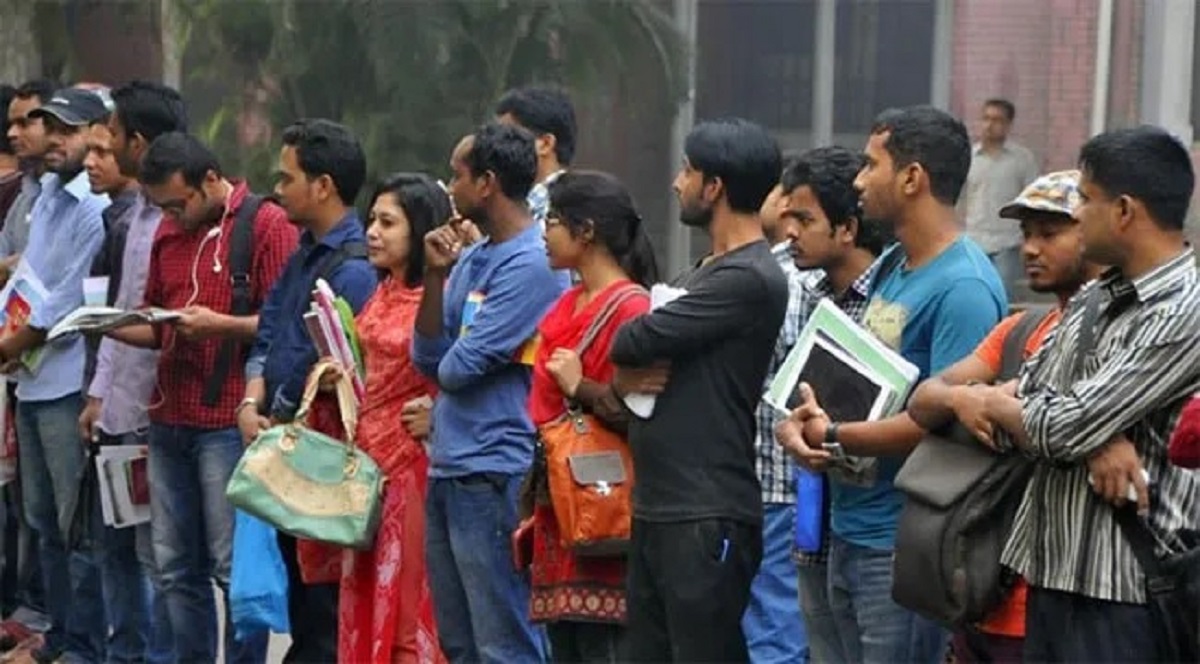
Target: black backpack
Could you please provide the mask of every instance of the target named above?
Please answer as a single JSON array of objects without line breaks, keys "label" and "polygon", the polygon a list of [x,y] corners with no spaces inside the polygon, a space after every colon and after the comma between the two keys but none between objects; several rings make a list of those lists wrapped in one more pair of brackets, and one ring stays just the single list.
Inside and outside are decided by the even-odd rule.
[{"label": "black backpack", "polygon": [[[998,454],[984,447],[957,421],[937,433],[929,433],[910,454],[895,479],[895,487],[907,495],[897,530],[894,554],[892,597],[897,603],[925,617],[952,628],[968,627],[984,619],[1001,603],[1016,577],[999,563],[1013,522],[1033,471],[1033,461],[1020,453]],[[1049,307],[1026,311],[1005,339],[1002,355],[1000,382],[1016,377],[1024,360],[1023,352],[1028,339],[1050,312]]]},{"label": "black backpack", "polygon": [[[234,221],[230,240],[228,265],[230,274],[232,292],[230,316],[248,316],[254,313],[251,272],[254,248],[254,229],[258,211],[266,198],[248,193],[239,208]],[[238,340],[226,339],[220,346],[214,370],[205,383],[201,402],[206,406],[211,407],[218,403],[224,383],[244,344]],[[366,260],[368,255],[366,245],[361,242],[347,242],[323,259],[316,272],[318,279],[328,280],[338,267],[348,259]]]}]

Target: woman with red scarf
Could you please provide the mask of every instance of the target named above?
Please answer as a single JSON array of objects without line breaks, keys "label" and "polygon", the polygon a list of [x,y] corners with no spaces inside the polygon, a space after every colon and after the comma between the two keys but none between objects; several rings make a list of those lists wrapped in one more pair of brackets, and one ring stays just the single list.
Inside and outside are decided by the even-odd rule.
[{"label": "woman with red scarf", "polygon": [[[623,323],[648,311],[650,301],[644,288],[657,279],[653,253],[630,194],[617,179],[605,173],[580,171],[564,173],[551,187],[545,237],[551,268],[574,270],[581,282],[563,294],[539,325],[540,343],[533,371],[530,404],[531,420],[540,427],[565,415],[567,401],[575,401],[613,431],[625,432],[625,412],[610,387],[615,366],[607,359],[614,334]],[[533,537],[531,619],[546,624],[555,662],[617,662],[625,615],[625,561],[623,557],[582,557],[563,546],[552,506],[543,502],[535,506],[532,521]],[[599,314],[618,297],[613,313],[580,358],[574,351]]]},{"label": "woman with red scarf", "polygon": [[377,462],[387,476],[381,525],[371,551],[346,551],[341,582],[339,614],[339,662],[395,662],[427,664],[445,662],[438,643],[424,560],[424,501],[428,460],[423,443],[428,434],[430,401],[436,389],[411,363],[410,348],[417,310],[421,298],[425,234],[451,216],[450,200],[436,182],[425,175],[401,173],[386,178],[373,195],[367,233],[369,261],[384,274],[381,283],[356,320],[366,368],[366,396],[359,413],[356,443]]}]

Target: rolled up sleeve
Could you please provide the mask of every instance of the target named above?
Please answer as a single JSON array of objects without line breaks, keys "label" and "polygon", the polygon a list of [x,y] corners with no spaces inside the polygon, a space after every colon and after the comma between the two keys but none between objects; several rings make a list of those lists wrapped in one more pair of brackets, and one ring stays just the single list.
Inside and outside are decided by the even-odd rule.
[{"label": "rolled up sleeve", "polygon": [[1130,328],[1137,331],[1130,343],[1120,344],[1115,353],[1105,359],[1095,374],[1059,392],[1047,386],[1022,396],[1022,419],[1031,454],[1058,461],[1075,462],[1085,458],[1150,413],[1190,395],[1197,388],[1194,369],[1200,361],[1200,337],[1194,332],[1200,325],[1200,315],[1188,312],[1158,313],[1132,324]]}]

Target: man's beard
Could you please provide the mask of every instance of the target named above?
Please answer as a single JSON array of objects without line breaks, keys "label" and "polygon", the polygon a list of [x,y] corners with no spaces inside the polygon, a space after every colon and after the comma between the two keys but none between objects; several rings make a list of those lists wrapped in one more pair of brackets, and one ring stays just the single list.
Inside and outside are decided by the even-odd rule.
[{"label": "man's beard", "polygon": [[698,204],[682,205],[679,218],[682,224],[689,227],[696,228],[707,229],[711,226],[713,217],[713,208],[710,206],[705,206]]}]

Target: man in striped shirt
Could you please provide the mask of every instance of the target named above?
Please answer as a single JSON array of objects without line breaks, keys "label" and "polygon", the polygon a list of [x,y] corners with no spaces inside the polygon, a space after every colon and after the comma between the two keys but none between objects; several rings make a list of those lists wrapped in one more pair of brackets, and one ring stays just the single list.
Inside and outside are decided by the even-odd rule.
[{"label": "man in striped shirt", "polygon": [[[1169,542],[1175,530],[1200,527],[1200,476],[1167,463],[1167,442],[1184,401],[1200,386],[1200,292],[1194,255],[1184,239],[1184,223],[1194,184],[1193,168],[1184,146],[1160,128],[1142,127],[1105,133],[1090,140],[1081,150],[1081,202],[1074,214],[1083,229],[1086,259],[1114,266],[1071,301],[1057,330],[1024,368],[1019,383],[988,390],[985,417],[997,426],[993,444],[1002,449],[1015,446],[1040,460],[1018,514],[1002,561],[1029,581],[1025,654],[1027,661],[1156,661],[1161,645],[1147,601],[1144,574],[1114,517],[1115,509],[1131,509],[1124,497],[1131,486],[1137,491],[1137,507],[1160,540]],[[1157,494],[1151,503],[1143,469]]]}]

